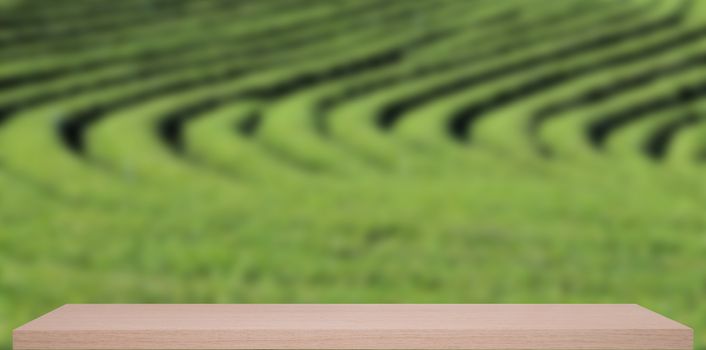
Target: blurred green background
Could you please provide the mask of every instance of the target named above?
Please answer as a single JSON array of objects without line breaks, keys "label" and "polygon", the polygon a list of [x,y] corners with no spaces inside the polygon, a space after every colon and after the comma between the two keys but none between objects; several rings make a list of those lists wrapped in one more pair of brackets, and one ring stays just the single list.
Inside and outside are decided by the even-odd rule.
[{"label": "blurred green background", "polygon": [[697,349],[706,349],[706,240],[706,0],[346,0],[246,1],[224,0],[8,0],[0,1],[0,347],[11,348],[11,329],[65,303],[638,303],[695,328]]}]

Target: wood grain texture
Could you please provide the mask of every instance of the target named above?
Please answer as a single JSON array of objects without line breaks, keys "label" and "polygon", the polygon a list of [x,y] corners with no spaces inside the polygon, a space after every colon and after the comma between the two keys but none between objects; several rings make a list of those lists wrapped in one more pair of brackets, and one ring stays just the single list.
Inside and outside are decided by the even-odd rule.
[{"label": "wood grain texture", "polygon": [[118,304],[86,305],[74,304],[61,307],[14,330],[13,345],[16,350],[63,349],[565,349],[691,349],[693,341],[690,328],[637,305],[615,304],[582,305],[576,304],[437,304],[433,305],[387,304],[226,304]]}]

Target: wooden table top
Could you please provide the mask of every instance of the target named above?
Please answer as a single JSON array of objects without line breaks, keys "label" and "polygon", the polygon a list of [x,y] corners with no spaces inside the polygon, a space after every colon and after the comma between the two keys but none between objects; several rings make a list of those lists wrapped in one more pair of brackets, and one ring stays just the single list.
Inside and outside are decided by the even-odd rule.
[{"label": "wooden table top", "polygon": [[14,349],[329,349],[653,349],[692,349],[692,329],[640,306],[628,304],[321,304],[71,304],[63,306],[16,329],[13,333]]}]

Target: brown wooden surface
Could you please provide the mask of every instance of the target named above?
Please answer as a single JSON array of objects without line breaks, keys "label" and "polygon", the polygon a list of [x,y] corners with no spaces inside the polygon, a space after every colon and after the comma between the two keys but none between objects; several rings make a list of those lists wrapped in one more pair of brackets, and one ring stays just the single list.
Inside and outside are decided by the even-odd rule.
[{"label": "brown wooden surface", "polygon": [[307,304],[232,304],[224,305],[202,304],[131,304],[85,305],[74,304],[61,307],[16,329],[13,334],[14,349],[566,349],[692,349],[692,330],[685,326],[637,305],[611,304],[586,305],[570,304],[445,304],[437,305],[383,304],[337,304],[329,305]]}]

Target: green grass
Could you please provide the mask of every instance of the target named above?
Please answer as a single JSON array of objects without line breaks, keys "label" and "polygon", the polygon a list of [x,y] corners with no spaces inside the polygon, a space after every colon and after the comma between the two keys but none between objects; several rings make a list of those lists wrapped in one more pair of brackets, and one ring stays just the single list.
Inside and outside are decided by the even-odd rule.
[{"label": "green grass", "polygon": [[[11,347],[11,329],[63,303],[271,303],[276,302],[353,303],[638,303],[692,326],[696,331],[696,348],[706,350],[706,338],[697,331],[706,327],[706,184],[704,177],[706,122],[689,124],[671,137],[663,158],[651,158],[643,145],[680,117],[706,118],[704,92],[663,109],[635,113],[635,119],[611,131],[600,148],[588,139],[589,127],[646,102],[677,95],[682,86],[697,86],[706,79],[703,62],[683,63],[706,52],[706,0],[556,1],[365,1],[288,3],[247,1],[243,7],[212,0],[199,2],[127,0],[110,11],[96,11],[110,2],[71,0],[54,13],[34,0],[0,2],[0,20],[11,24],[0,36],[0,111],[12,106],[0,128],[0,346]],[[206,100],[217,102],[182,122],[182,148],[174,148],[160,136],[159,126],[171,115]],[[61,127],[81,119],[81,112],[99,106],[106,112],[84,129],[84,153],[73,152],[61,138]],[[447,126],[461,110],[486,106],[458,141]],[[388,106],[418,100],[386,131],[377,123]],[[550,106],[565,107],[534,126],[538,113]],[[565,73],[557,84],[530,84],[558,72]],[[648,74],[657,76],[643,83],[624,83]],[[585,97],[618,85],[602,98]],[[11,85],[16,76],[34,79]]]}]

